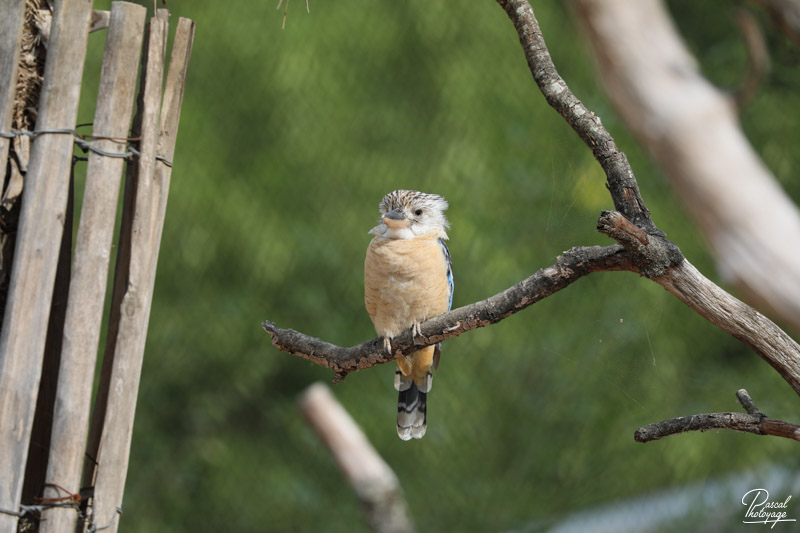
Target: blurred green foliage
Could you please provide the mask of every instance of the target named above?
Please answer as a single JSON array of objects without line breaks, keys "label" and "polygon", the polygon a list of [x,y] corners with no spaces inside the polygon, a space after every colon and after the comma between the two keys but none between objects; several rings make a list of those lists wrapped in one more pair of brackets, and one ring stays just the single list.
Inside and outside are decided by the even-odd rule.
[{"label": "blurred green foliage", "polygon": [[[451,247],[456,279],[455,307],[483,299],[553,263],[558,254],[572,246],[609,243],[593,230],[600,211],[612,207],[599,167],[574,133],[545,103],[532,80],[511,23],[494,1],[316,2],[308,15],[301,0],[291,0],[285,31],[273,3],[168,1],[172,13],[198,22],[184,103],[141,385],[124,506],[123,531],[365,531],[357,501],[328,454],[296,410],[296,396],[313,381],[331,379],[331,372],[275,350],[259,325],[264,318],[344,346],[375,336],[363,305],[363,258],[382,195],[396,188],[409,188],[442,194],[450,201]],[[397,473],[420,531],[535,531],[570,513],[649,492],[749,469],[759,472],[766,464],[797,465],[794,443],[742,434],[689,434],[645,445],[632,441],[636,427],[665,418],[700,412],[739,410],[734,391],[745,386],[768,415],[795,420],[797,397],[773,370],[743,345],[719,331],[653,283],[628,273],[595,274],[501,323],[448,341],[429,403],[429,434],[420,442],[400,442],[394,428],[396,394],[389,365],[351,375],[333,390]],[[705,274],[715,279],[713,259],[660,172],[627,134],[599,87],[582,41],[561,2],[533,2],[552,56],[571,89],[600,117],[628,155],[655,221]],[[748,135],[793,198],[800,198],[798,120],[800,77],[796,50],[755,10],[769,38],[774,70],[741,117]],[[677,23],[711,80],[734,88],[746,71],[744,46],[728,2],[671,1]],[[91,34],[85,87],[97,87],[104,34]],[[79,122],[91,122],[93,95],[85,94]]]}]

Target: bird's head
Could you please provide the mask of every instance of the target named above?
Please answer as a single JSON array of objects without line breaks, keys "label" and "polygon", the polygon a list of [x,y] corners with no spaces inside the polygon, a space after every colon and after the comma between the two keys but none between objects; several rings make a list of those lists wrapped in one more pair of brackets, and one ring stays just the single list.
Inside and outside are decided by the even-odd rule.
[{"label": "bird's head", "polygon": [[379,207],[381,217],[379,225],[372,229],[370,233],[387,238],[409,239],[434,232],[435,237],[447,239],[446,229],[450,226],[443,212],[448,208],[448,202],[441,195],[423,193],[418,191],[406,190],[395,190],[384,197]]}]

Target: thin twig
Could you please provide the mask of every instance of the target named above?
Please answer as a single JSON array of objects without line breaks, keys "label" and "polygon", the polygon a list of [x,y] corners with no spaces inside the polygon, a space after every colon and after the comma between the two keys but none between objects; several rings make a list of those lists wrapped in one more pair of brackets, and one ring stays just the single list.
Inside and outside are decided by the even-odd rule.
[{"label": "thin twig", "polygon": [[747,391],[744,389],[740,389],[736,394],[737,398],[748,414],[761,416],[765,416],[757,407]]},{"label": "thin twig", "polygon": [[[286,0],[286,3],[283,15],[282,25],[282,29],[285,29],[286,22],[288,11],[289,0]],[[305,0],[306,8],[307,8],[307,12],[310,13],[310,11],[309,0]],[[281,5],[282,5],[284,0],[279,0],[279,2],[276,8],[276,9],[280,9]]]}]

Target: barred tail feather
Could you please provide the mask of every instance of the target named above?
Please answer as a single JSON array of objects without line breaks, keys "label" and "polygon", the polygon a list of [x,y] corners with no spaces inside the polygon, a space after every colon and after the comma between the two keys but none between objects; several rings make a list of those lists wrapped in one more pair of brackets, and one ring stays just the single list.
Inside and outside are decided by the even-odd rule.
[{"label": "barred tail feather", "polygon": [[412,379],[403,376],[398,369],[395,378],[395,388],[399,391],[398,399],[397,431],[399,436],[402,440],[419,439],[426,434],[426,421],[427,394],[431,387],[433,377],[428,373],[424,382],[418,386]]},{"label": "barred tail feather", "polygon": [[404,440],[409,440],[413,437],[418,439],[424,437],[426,430],[426,405],[427,393],[419,391],[416,385],[412,382],[411,386],[404,391],[399,392],[398,403],[397,430],[399,437]]}]

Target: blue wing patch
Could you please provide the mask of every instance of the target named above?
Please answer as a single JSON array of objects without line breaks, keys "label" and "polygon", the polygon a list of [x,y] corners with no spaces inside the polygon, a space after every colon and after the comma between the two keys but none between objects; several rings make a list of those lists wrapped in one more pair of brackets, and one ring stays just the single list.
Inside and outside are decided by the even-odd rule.
[{"label": "blue wing patch", "polygon": [[[442,249],[447,266],[446,274],[449,288],[449,309],[452,309],[454,286],[454,282],[450,252],[443,239],[439,239],[439,243]],[[441,343],[437,343],[435,346],[432,366],[434,370],[438,370],[441,353]]]},{"label": "blue wing patch", "polygon": [[454,282],[450,252],[445,243],[443,239],[439,239],[439,243],[442,248],[447,266],[447,270],[446,274],[449,287],[449,309],[452,309],[453,296],[454,288]]}]

